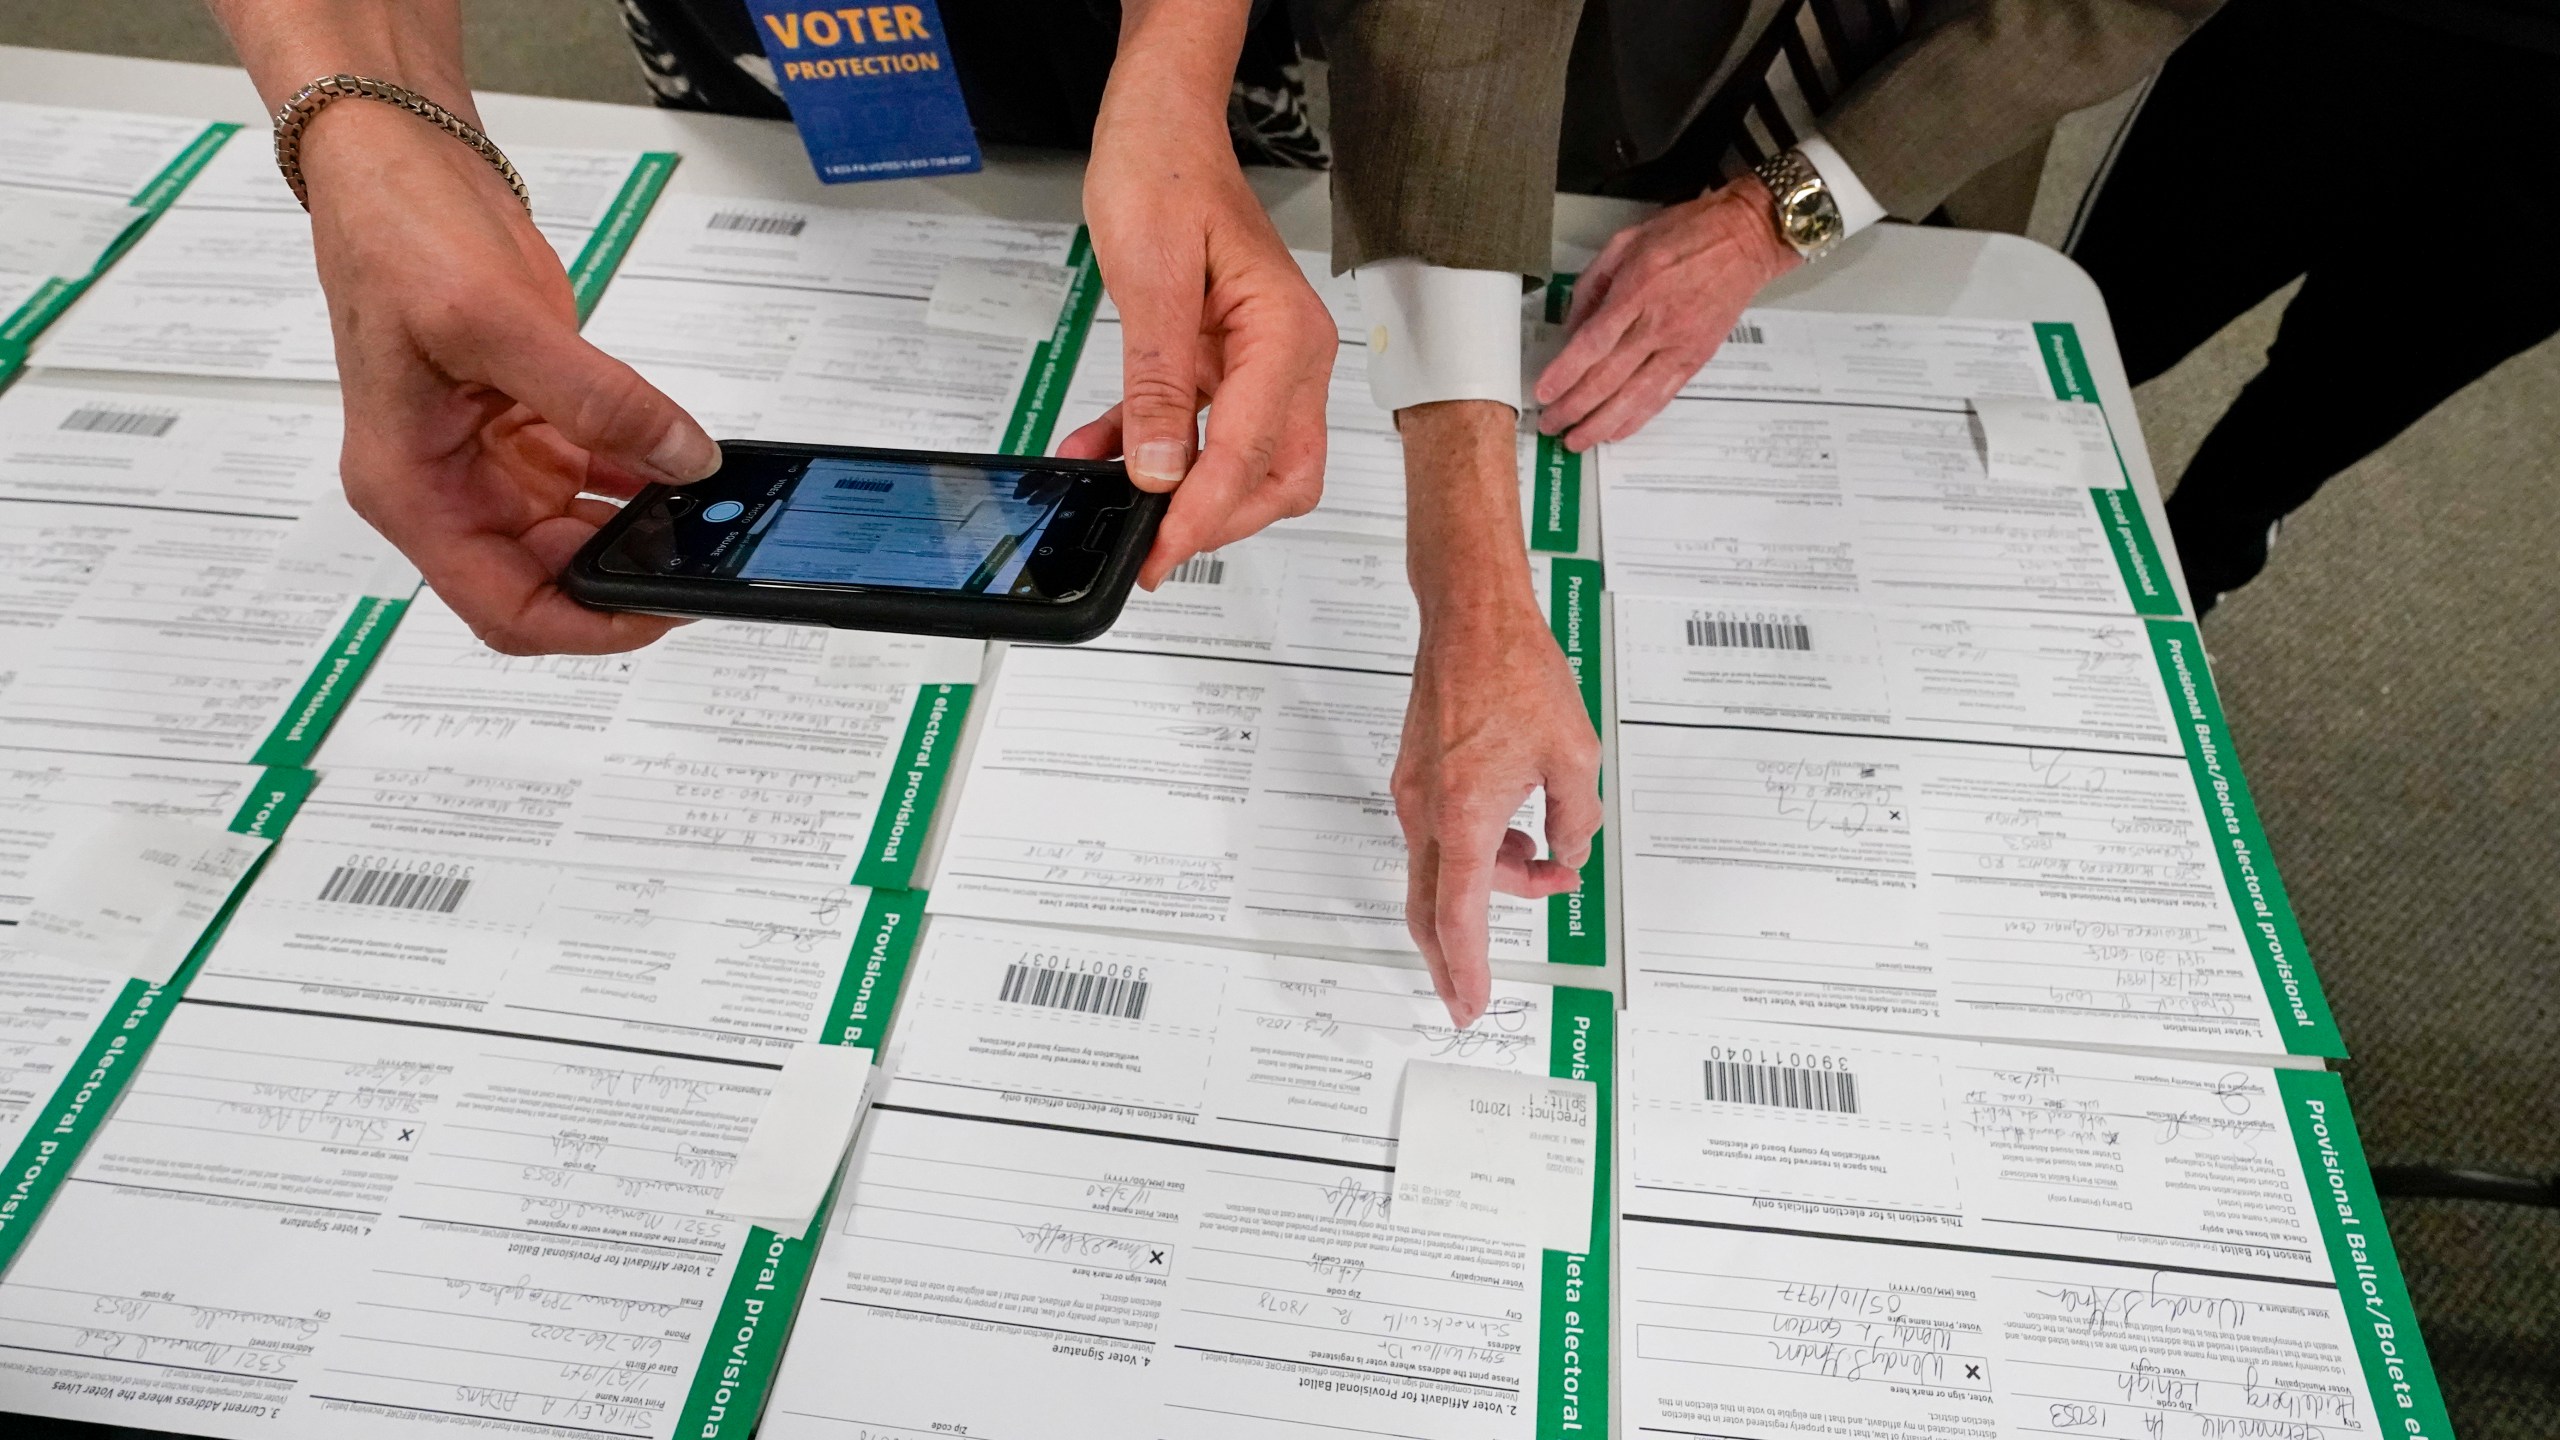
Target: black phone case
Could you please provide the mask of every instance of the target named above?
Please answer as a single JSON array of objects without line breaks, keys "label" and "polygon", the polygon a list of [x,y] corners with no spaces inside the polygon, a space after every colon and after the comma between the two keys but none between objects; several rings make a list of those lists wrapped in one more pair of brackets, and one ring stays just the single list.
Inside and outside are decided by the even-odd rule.
[{"label": "black phone case", "polygon": [[[1065,604],[1020,601],[1006,596],[961,596],[889,589],[861,590],[764,582],[750,584],[606,573],[595,563],[621,530],[652,501],[678,487],[652,485],[638,495],[579,551],[559,580],[562,590],[578,602],[601,608],[689,618],[736,619],[879,631],[1071,645],[1096,638],[1116,623],[1170,497],[1142,491],[1130,525],[1083,597]],[[1038,468],[1123,477],[1120,462],[724,440],[723,452],[834,456],[1003,468]]]}]

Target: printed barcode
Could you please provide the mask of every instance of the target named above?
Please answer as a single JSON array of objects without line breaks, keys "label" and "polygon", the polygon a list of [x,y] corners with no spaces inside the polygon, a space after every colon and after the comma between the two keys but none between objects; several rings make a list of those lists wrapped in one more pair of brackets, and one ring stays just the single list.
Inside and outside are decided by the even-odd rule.
[{"label": "printed barcode", "polygon": [[178,420],[177,413],[164,411],[125,410],[88,406],[73,410],[59,425],[60,430],[144,436],[154,438],[165,436]]},{"label": "printed barcode", "polygon": [[894,482],[888,479],[851,477],[836,479],[833,487],[838,490],[872,493],[886,493],[892,490]]},{"label": "printed barcode", "polygon": [[1686,621],[1687,641],[1691,647],[1807,651],[1812,649],[1810,629],[1800,616],[1745,618],[1694,613]]},{"label": "printed barcode", "polygon": [[1730,1061],[1705,1061],[1705,1095],[1711,1101],[1849,1114],[1860,1113],[1856,1078],[1850,1072]]},{"label": "printed barcode", "polygon": [[1226,566],[1224,560],[1213,553],[1204,553],[1193,556],[1180,564],[1166,577],[1170,582],[1214,585],[1222,585]]},{"label": "printed barcode", "polygon": [[322,901],[450,914],[458,908],[471,884],[469,875],[429,873],[343,865],[336,867],[317,897]]},{"label": "printed barcode", "polygon": [[802,234],[808,222],[805,216],[762,214],[743,212],[715,212],[709,217],[707,228],[711,230],[763,235],[775,235],[796,238]]},{"label": "printed barcode", "polygon": [[1727,343],[1756,345],[1765,343],[1765,333],[1756,323],[1746,321],[1738,324],[1729,332]]},{"label": "printed barcode", "polygon": [[1004,1001],[1132,1020],[1143,1019],[1150,984],[1145,979],[1106,976],[1094,972],[1068,971],[1014,962],[1009,964],[999,994]]}]

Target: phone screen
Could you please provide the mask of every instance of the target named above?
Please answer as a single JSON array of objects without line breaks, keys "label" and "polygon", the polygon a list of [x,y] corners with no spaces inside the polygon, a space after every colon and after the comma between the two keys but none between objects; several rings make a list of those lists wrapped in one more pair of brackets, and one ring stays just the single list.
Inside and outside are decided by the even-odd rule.
[{"label": "phone screen", "polygon": [[1082,592],[1102,563],[1114,513],[1125,515],[1131,493],[1125,479],[1052,469],[1030,460],[1017,467],[810,454],[735,452],[719,475],[650,500],[600,559],[606,569],[627,573],[796,585],[832,585],[1069,600]]}]

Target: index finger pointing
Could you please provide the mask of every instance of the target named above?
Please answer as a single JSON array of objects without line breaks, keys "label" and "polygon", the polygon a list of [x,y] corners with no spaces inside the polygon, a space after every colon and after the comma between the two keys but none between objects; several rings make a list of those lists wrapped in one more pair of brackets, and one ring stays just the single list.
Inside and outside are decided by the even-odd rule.
[{"label": "index finger pointing", "polygon": [[1434,920],[1448,978],[1453,1021],[1463,1029],[1481,1015],[1489,1002],[1489,910],[1499,848],[1508,828],[1506,815],[1492,815],[1440,836]]}]

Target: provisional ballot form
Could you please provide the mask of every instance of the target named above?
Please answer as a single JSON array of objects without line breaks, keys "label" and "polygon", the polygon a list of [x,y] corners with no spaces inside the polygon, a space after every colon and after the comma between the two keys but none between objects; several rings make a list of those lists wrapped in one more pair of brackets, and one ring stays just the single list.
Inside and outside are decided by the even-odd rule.
[{"label": "provisional ballot form", "polygon": [[[255,142],[226,145],[136,246],[41,345],[34,363],[53,367],[332,382],[337,372],[326,303],[315,268],[309,219],[275,169],[270,146]],[[566,265],[582,311],[592,304],[676,161],[672,154],[523,147],[508,150],[528,186],[535,223]]]},{"label": "provisional ballot form", "polygon": [[2449,1434],[2338,1080],[2330,1073],[1640,1014],[1626,1025],[1619,1088],[1623,1183],[1621,1344],[1625,1433],[1769,1440],[1815,1435],[1887,1440],[1994,1440],[2058,1434],[2137,1440]]},{"label": "provisional ballot form", "polygon": [[[909,958],[920,897],[840,886],[752,887],[722,896],[669,876],[530,876],[448,875],[443,891],[340,885],[303,899],[302,879],[329,855],[307,856],[254,923],[227,932],[211,963],[230,983],[188,993],[0,1286],[0,1407],[225,1436],[462,1435],[692,1437],[760,1399],[814,1247],[719,1213],[718,1201],[794,1045],[876,1045]],[[245,987],[236,979],[324,953],[475,965],[492,975],[496,1004],[436,1006],[361,984]],[[677,955],[721,957],[710,970],[670,962]],[[246,1004],[211,998],[227,988],[257,997]]]},{"label": "provisional ballot form", "polygon": [[416,587],[416,573],[350,511],[338,487],[339,420],[335,406],[234,401],[64,385],[40,375],[0,395],[0,603],[0,632],[11,638],[10,663],[0,669],[0,728],[12,745],[292,766],[306,763]]},{"label": "provisional ballot form", "polygon": [[1617,826],[1623,836],[1629,1004],[1642,1010],[2130,1046],[2321,1055],[2343,1054],[2240,771],[2193,623],[2181,619],[1737,605],[1616,596]]},{"label": "provisional ballot form", "polygon": [[[1416,1227],[1393,1204],[1399,1090],[1408,1061],[1427,1060],[1594,1082],[1607,1106],[1614,1006],[1605,992],[1496,982],[1487,1020],[1455,1032],[1423,972],[938,918],[920,950],[878,1100],[836,1204],[762,1432],[776,1440],[856,1434],[1229,1437],[1388,1435],[1453,1440],[1601,1433],[1608,1377],[1606,1249],[1571,1254]],[[1602,1126],[1592,1203],[1607,1207],[1607,1129]]]},{"label": "provisional ballot form", "polygon": [[302,832],[348,844],[544,862],[682,869],[696,875],[863,883],[898,888],[908,884],[978,672],[965,662],[946,681],[826,685],[829,646],[893,649],[898,636],[835,636],[823,628],[712,621],[683,627],[647,649],[620,655],[511,657],[489,649],[431,592],[423,594],[386,651],[378,674],[349,707],[325,748],[326,777]]},{"label": "provisional ballot form", "polygon": [[[0,1272],[5,1272],[132,1072],[132,1063],[150,1044],[183,985],[154,983],[120,971],[46,953],[45,942],[22,928],[32,912],[47,906],[45,857],[74,849],[109,821],[142,817],[270,840],[283,831],[313,782],[310,773],[295,769],[0,748],[0,1153],[8,1186],[0,1192]],[[218,930],[219,916],[197,940]]]},{"label": "provisional ballot form", "polygon": [[[1410,597],[1380,580],[1393,572],[1376,549],[1265,536],[1196,561],[1099,642],[1072,650],[1010,646],[1002,659],[938,863],[934,906],[939,913],[1159,931],[1218,939],[1411,952],[1403,916],[1406,856],[1389,789],[1411,679]],[[1499,958],[1601,965],[1603,872],[1596,853],[1580,891],[1536,903],[1495,896],[1490,945]],[[1535,557],[1556,637],[1578,668],[1596,724],[1598,566],[1586,561]],[[1513,822],[1538,837],[1543,813],[1534,795]],[[1267,597],[1251,603],[1190,596],[1229,588]]]},{"label": "provisional ballot form", "polygon": [[193,176],[219,149],[238,126],[165,116],[0,102],[0,380],[23,363],[29,342],[91,285],[131,240],[167,207]]},{"label": "provisional ballot form", "polygon": [[1828,601],[2002,607],[2171,616],[2182,610],[2129,482],[2113,463],[2094,484],[2087,472],[1995,476],[1974,398],[2050,398],[2097,403],[2076,333],[2069,325],[1750,310],[1715,357],[1642,432],[1586,456],[1599,473],[1605,558],[1614,584],[1627,590],[1787,603]]},{"label": "provisional ballot form", "polygon": [[[657,205],[585,332],[598,346],[628,362],[697,417],[716,437],[972,452],[1043,453],[1101,285],[1088,248],[1076,227],[957,216],[840,210],[743,198],[677,195]],[[975,273],[986,264],[1064,267],[1065,296],[1038,338],[932,326],[933,298],[953,268]]]}]

